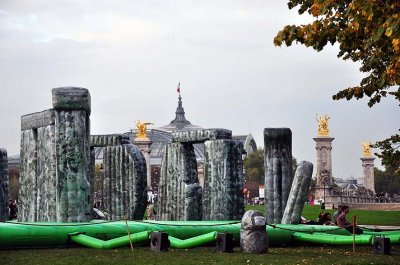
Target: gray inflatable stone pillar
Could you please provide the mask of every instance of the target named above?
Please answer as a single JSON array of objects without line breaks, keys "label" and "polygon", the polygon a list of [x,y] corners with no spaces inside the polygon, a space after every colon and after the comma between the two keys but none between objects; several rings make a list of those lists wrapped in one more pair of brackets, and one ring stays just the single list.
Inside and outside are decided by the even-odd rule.
[{"label": "gray inflatable stone pillar", "polygon": [[56,169],[56,159],[55,134],[55,125],[49,125],[45,127],[40,127],[36,129],[37,133],[37,157],[36,161],[37,165],[37,172],[36,176],[37,180],[36,184],[37,192],[37,221],[55,221],[56,213],[56,202],[55,198],[56,190],[56,180],[57,176]]},{"label": "gray inflatable stone pillar", "polygon": [[[37,193],[38,195],[37,186],[37,147],[37,127],[29,128],[27,123],[24,122],[24,119],[32,121],[35,114],[21,116],[21,138],[20,161],[20,181],[19,198],[18,221],[23,222],[33,222],[37,221]],[[55,201],[54,194],[49,193],[49,197],[51,197],[52,201]],[[55,215],[52,221],[56,221]]]},{"label": "gray inflatable stone pillar", "polygon": [[210,140],[205,142],[205,154],[204,177],[203,212],[203,220],[237,220],[241,218],[244,212],[243,183],[243,167],[242,158],[243,148],[242,144],[230,139],[222,139],[218,140]]},{"label": "gray inflatable stone pillar", "polygon": [[265,219],[260,212],[252,210],[246,212],[243,216],[241,221],[240,240],[241,251],[245,253],[265,253],[268,249],[268,240],[267,236]]},{"label": "gray inflatable stone pillar", "polygon": [[8,164],[7,151],[4,149],[0,148],[0,221],[9,220],[8,207],[9,183],[8,170]]},{"label": "gray inflatable stone pillar", "polygon": [[89,136],[90,132],[90,95],[87,89],[72,87],[65,87],[52,89],[53,101],[53,109],[21,116],[21,171],[20,180],[21,186],[19,195],[20,203],[18,220],[26,222],[42,221],[59,222],[85,222],[91,220],[90,186],[91,176]]},{"label": "gray inflatable stone pillar", "polygon": [[265,182],[265,203],[267,218],[266,217],[268,223],[280,223],[282,219],[283,213],[286,206],[292,183],[292,134],[290,128],[266,128],[264,131],[264,148]]},{"label": "gray inflatable stone pillar", "polygon": [[313,164],[307,161],[301,161],[297,168],[289,196],[288,202],[285,209],[282,220],[281,224],[297,224],[300,222],[301,216],[304,206],[311,181],[313,169]]},{"label": "gray inflatable stone pillar", "polygon": [[166,146],[164,156],[161,165],[161,171],[158,195],[157,212],[157,220],[202,220],[201,211],[201,200],[202,194],[200,185],[197,176],[197,164],[193,146],[191,143],[184,143],[174,142]]},{"label": "gray inflatable stone pillar", "polygon": [[55,111],[52,109],[40,112],[21,116],[21,127],[20,180],[21,187],[19,191],[19,207],[18,220],[27,222],[42,221],[52,222],[57,221],[56,212],[56,158],[55,119]]},{"label": "gray inflatable stone pillar", "polygon": [[55,119],[55,137],[56,151],[57,177],[56,184],[57,190],[56,204],[57,222],[86,222],[91,220],[91,210],[92,206],[90,203],[91,199],[90,188],[91,169],[90,160],[90,121],[89,117],[90,113],[90,95],[88,89],[73,87],[61,87],[52,90],[53,98],[53,107],[56,112]]},{"label": "gray inflatable stone pillar", "polygon": [[95,165],[96,167],[95,159],[96,155],[95,152],[94,147],[91,146],[90,149],[90,171],[91,169],[90,176],[90,181],[89,179],[90,185],[90,205],[93,207],[91,213],[93,217],[95,214],[93,209],[94,207],[94,187],[94,183],[96,175],[96,170]]},{"label": "gray inflatable stone pillar", "polygon": [[103,196],[103,210],[108,214],[107,219],[112,220],[122,220],[127,214],[127,218],[131,220],[142,220],[146,209],[147,194],[146,190],[147,184],[147,175],[145,158],[138,147],[130,143],[126,143],[121,145],[104,147],[103,154],[104,174],[102,196]]}]

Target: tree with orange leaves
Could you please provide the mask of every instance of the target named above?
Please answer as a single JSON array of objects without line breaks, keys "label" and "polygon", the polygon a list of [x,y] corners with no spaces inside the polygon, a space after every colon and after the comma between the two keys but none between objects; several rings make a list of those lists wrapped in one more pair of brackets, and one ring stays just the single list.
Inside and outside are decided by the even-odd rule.
[{"label": "tree with orange leaves", "polygon": [[[367,74],[357,86],[346,88],[333,95],[333,100],[345,99],[349,100],[354,98],[359,99],[365,96],[369,97],[368,106],[371,107],[385,97],[389,95],[400,101],[400,1],[396,0],[289,0],[288,5],[289,9],[298,8],[299,15],[306,12],[315,18],[312,23],[304,25],[288,25],[278,32],[273,42],[277,46],[285,45],[291,46],[294,41],[321,52],[328,43],[332,44],[339,43],[339,50],[338,57],[343,59],[361,63],[360,71]],[[400,172],[400,135],[396,134],[385,140],[377,143],[372,147],[382,148],[382,152],[376,155],[382,158],[382,162],[385,166],[394,167]]]}]

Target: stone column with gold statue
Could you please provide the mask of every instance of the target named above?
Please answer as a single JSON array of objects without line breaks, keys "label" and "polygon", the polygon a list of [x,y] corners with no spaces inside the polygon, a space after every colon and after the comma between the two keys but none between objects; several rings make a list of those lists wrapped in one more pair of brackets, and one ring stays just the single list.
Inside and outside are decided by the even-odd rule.
[{"label": "stone column with gold statue", "polygon": [[330,117],[326,115],[320,116],[317,113],[316,118],[318,122],[318,134],[316,138],[313,138],[316,143],[317,156],[316,171],[316,188],[315,195],[316,199],[320,199],[325,201],[326,196],[332,195],[333,176],[332,173],[332,159],[331,154],[332,146],[332,142],[334,138],[329,136],[328,119],[329,121]]},{"label": "stone column with gold statue", "polygon": [[363,157],[361,158],[363,171],[363,183],[364,187],[368,189],[373,191],[375,194],[374,177],[374,160],[375,158],[371,156],[370,143],[371,142],[362,142],[363,150]]},{"label": "stone column with gold statue", "polygon": [[147,188],[148,192],[152,190],[151,185],[151,174],[150,155],[151,149],[150,149],[152,142],[148,137],[147,132],[147,126],[153,124],[153,123],[146,122],[142,122],[138,120],[134,123],[136,123],[137,131],[136,137],[133,141],[133,144],[139,147],[143,154],[146,162],[147,174]]}]

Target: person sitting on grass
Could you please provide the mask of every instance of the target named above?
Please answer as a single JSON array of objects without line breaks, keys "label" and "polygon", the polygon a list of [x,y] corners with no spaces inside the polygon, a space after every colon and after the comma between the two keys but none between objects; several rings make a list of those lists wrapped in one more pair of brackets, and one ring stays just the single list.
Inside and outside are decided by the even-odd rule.
[{"label": "person sitting on grass", "polygon": [[317,218],[317,223],[318,225],[322,225],[323,223],[323,217],[325,213],[323,210],[322,212],[320,212]]},{"label": "person sitting on grass", "polygon": [[338,216],[342,213],[342,205],[338,205],[337,209],[338,210],[334,212],[333,217],[333,221],[336,226],[337,224],[337,220]]},{"label": "person sitting on grass", "polygon": [[310,220],[309,220],[304,217],[302,215],[299,223],[302,224],[310,225],[314,225],[318,224],[317,222]]},{"label": "person sitting on grass", "polygon": [[[338,216],[337,220],[337,224],[338,226],[347,230],[351,233],[353,233],[353,226],[346,218],[346,216],[349,212],[349,206],[342,206],[342,213]],[[355,234],[363,234],[363,230],[357,227],[355,229]]]},{"label": "person sitting on grass", "polygon": [[332,221],[331,220],[331,214],[327,212],[324,212],[320,214],[318,220],[318,224],[321,225],[333,225]]}]

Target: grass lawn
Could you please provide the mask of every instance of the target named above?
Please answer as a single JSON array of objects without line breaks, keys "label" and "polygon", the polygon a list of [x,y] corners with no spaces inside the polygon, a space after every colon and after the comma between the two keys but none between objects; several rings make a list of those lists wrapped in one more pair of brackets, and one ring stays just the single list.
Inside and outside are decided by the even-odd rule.
[{"label": "grass lawn", "polygon": [[112,250],[97,250],[85,248],[51,249],[18,250],[6,251],[0,251],[0,260],[2,265],[15,264],[33,265],[38,264],[120,264],[166,264],[170,265],[181,264],[319,264],[399,264],[400,258],[400,250],[399,246],[392,247],[391,255],[379,255],[374,253],[371,246],[358,247],[354,255],[351,247],[302,247],[270,248],[266,254],[246,254],[240,253],[240,248],[235,248],[233,253],[221,253],[215,252],[213,247],[203,247],[186,250],[177,250],[171,249],[167,252],[158,253],[156,252],[151,252],[149,247],[136,247],[133,255],[129,247]]},{"label": "grass lawn", "polygon": [[[361,210],[354,210],[350,209],[350,213],[347,216],[347,220],[351,221],[353,215],[357,216],[357,223],[367,225],[400,225],[400,211],[383,211]],[[329,209],[321,210],[319,205],[309,206],[311,205],[305,205],[302,215],[307,219],[316,221],[318,216],[321,211],[329,212],[333,215],[334,210]],[[265,205],[256,205],[254,206],[246,206],[246,210],[254,209],[259,211],[265,213]]]},{"label": "grass lawn", "polygon": [[[400,264],[400,245],[392,246],[391,255],[379,255],[374,252],[372,246],[358,246],[354,255],[351,247],[345,246],[310,246],[292,246],[284,248],[270,248],[266,254],[247,254],[241,253],[239,248],[235,248],[233,253],[216,253],[213,247],[203,247],[181,250],[171,249],[164,253],[151,252],[149,247],[135,247],[133,255],[129,247],[120,248],[112,250],[98,250],[86,248],[38,249],[8,250],[0,250],[0,265],[17,264],[29,265],[42,264],[97,264],[166,264],[170,265],[181,264],[319,264]],[[357,216],[359,224],[394,225],[400,225],[400,211],[354,211],[349,212]],[[319,206],[305,206],[302,216],[315,221],[320,211]],[[264,205],[260,206],[246,206],[246,210],[255,209],[264,213]],[[331,209],[326,211],[333,212]]]}]

